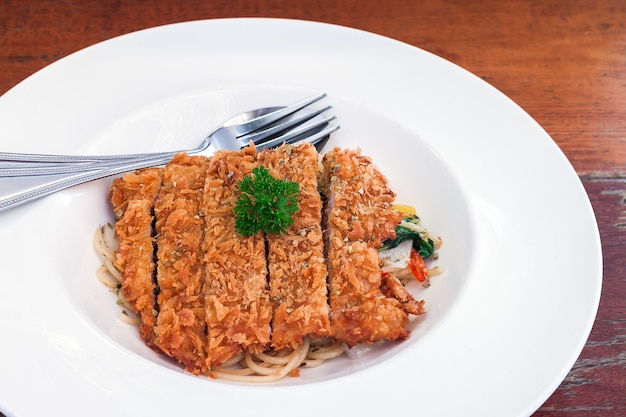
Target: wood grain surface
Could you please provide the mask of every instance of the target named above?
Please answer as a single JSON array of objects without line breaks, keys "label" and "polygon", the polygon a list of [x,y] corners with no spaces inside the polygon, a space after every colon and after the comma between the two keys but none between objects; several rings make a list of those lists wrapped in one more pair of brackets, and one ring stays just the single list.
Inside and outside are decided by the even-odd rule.
[{"label": "wood grain surface", "polygon": [[74,0],[0,0],[0,95],[42,67],[86,46],[123,34],[159,25],[190,20],[230,17],[274,17],[312,20],[348,26],[387,36],[432,52],[461,66],[481,77],[510,97],[542,125],[568,157],[582,181],[596,213],[602,240],[604,264],[603,292],[596,321],[586,346],[569,374],[557,390],[533,415],[544,417],[609,417],[626,416],[626,60],[626,0],[360,0],[321,0],[299,1],[275,0],[88,1]]}]

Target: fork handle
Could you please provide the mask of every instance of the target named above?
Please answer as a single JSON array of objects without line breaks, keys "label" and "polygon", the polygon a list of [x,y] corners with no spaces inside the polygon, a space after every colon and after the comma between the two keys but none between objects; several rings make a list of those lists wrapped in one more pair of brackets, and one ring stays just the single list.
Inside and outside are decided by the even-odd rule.
[{"label": "fork handle", "polygon": [[98,155],[67,155],[45,154],[22,153],[4,152],[0,152],[0,164],[4,163],[11,164],[43,164],[49,166],[52,164],[60,164],[60,165],[76,163],[81,164],[85,164],[97,162],[109,162],[123,160],[142,159],[155,158],[167,154],[172,154],[177,152],[163,152],[149,153]]},{"label": "fork handle", "polygon": [[[49,175],[80,173],[92,172],[96,170],[112,168],[118,166],[122,167],[143,160],[152,160],[156,158],[163,159],[172,157],[178,152],[164,152],[149,154],[115,155],[98,157],[99,159],[94,161],[77,159],[64,161],[58,160],[53,161],[49,160],[7,161],[2,161],[0,156],[0,178],[5,177],[20,178],[18,177]],[[48,155],[53,158],[58,156],[52,155]]]},{"label": "fork handle", "polygon": [[[135,161],[146,160],[160,158],[169,158],[181,151],[171,151],[167,152],[145,153],[130,154],[85,156],[71,155],[34,154],[26,153],[16,153],[0,152],[0,178],[7,177],[13,177],[11,178],[30,176],[82,173],[91,172],[95,170],[110,167],[126,165]],[[195,150],[189,150],[190,153]]]},{"label": "fork handle", "polygon": [[[31,201],[70,187],[87,182],[143,168],[158,166],[166,164],[171,159],[171,155],[167,157],[161,157],[130,162],[126,164],[120,164],[113,166],[105,166],[91,171],[85,172],[64,173],[52,176],[13,178],[3,178],[0,184],[0,212],[8,210]],[[33,179],[40,179],[42,178],[46,180],[33,184]]]}]

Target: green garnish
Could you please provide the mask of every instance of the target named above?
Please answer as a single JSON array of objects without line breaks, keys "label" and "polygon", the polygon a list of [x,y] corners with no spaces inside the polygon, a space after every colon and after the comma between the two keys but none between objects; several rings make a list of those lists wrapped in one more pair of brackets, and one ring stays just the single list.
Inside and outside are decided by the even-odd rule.
[{"label": "green garnish", "polygon": [[293,223],[292,215],[298,211],[297,198],[299,191],[299,184],[283,179],[278,179],[270,175],[268,170],[263,165],[253,169],[251,173],[238,182],[237,189],[240,193],[233,211],[235,215],[235,230],[243,236],[251,236],[261,231],[275,235],[285,232]]},{"label": "green garnish", "polygon": [[435,249],[434,246],[434,242],[429,238],[424,238],[417,232],[401,226],[396,226],[396,239],[389,239],[385,240],[379,250],[385,250],[395,248],[401,243],[406,240],[413,240],[413,247],[415,248],[422,258],[427,258],[432,255]]}]

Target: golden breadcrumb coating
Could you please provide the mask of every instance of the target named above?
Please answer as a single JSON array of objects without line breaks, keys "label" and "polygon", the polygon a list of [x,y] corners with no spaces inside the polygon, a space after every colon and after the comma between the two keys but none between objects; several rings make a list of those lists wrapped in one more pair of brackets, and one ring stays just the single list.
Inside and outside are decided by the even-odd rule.
[{"label": "golden breadcrumb coating", "polygon": [[261,164],[268,168],[272,176],[299,183],[298,210],[293,217],[294,223],[285,233],[278,235],[267,235],[270,294],[274,311],[271,337],[274,349],[290,348],[295,349],[303,343],[303,337],[310,336],[315,338],[328,336],[330,332],[329,310],[326,281],[327,271],[324,256],[324,245],[321,227],[322,203],[318,188],[319,156],[314,146],[307,143],[295,145],[289,145],[263,152],[261,156]]},{"label": "golden breadcrumb coating", "polygon": [[256,352],[262,352],[268,347],[270,340],[270,324],[272,313],[267,287],[267,273],[264,235],[260,233],[249,237],[244,237],[235,232],[235,219],[233,210],[237,197],[236,188],[238,183],[258,165],[256,149],[247,148],[239,152],[221,151],[213,156],[209,164],[204,191],[205,236],[203,245],[205,274],[204,301],[209,338],[206,350],[208,367],[218,366],[244,349]]},{"label": "golden breadcrumb coating", "polygon": [[[404,327],[408,324],[408,312],[403,305],[409,301],[402,302],[393,296],[400,291],[388,291],[389,284],[381,289],[383,281],[378,250],[384,240],[395,237],[395,228],[401,221],[401,215],[392,209],[395,194],[390,190],[387,180],[368,157],[361,155],[360,150],[346,150],[335,148],[326,154],[323,159],[322,189],[328,199],[325,215],[327,226],[326,235],[329,272],[329,294],[331,310],[331,325],[334,338],[351,346],[361,343],[371,343],[381,340],[405,339],[410,332]],[[410,297],[408,292],[402,296]]]},{"label": "golden breadcrumb coating", "polygon": [[155,269],[154,259],[153,212],[155,201],[161,186],[162,178],[162,169],[155,168],[142,170],[127,174],[113,181],[110,191],[110,200],[117,218],[115,225],[115,233],[119,244],[114,265],[120,272],[123,297],[128,301],[130,309],[140,317],[141,321],[139,333],[148,346],[154,347],[154,326],[156,322],[156,313],[155,284],[153,280]]},{"label": "golden breadcrumb coating", "polygon": [[[140,170],[115,180],[111,187],[110,199],[117,217],[115,231],[119,244],[114,265],[121,271],[122,291],[131,308],[141,319],[139,334],[150,347],[179,361],[189,373],[211,375],[211,371],[243,351],[261,353],[266,350],[298,349],[306,338],[330,337],[351,347],[357,344],[407,338],[409,314],[418,315],[424,312],[423,301],[416,301],[400,281],[382,271],[378,250],[384,240],[395,237],[395,229],[402,217],[391,208],[395,197],[384,177],[371,161],[358,150],[332,149],[321,160],[314,146],[303,143],[258,152],[253,146],[240,151],[219,151],[209,158],[178,153],[166,167]],[[236,232],[233,209],[238,196],[238,182],[260,165],[266,166],[272,176],[299,183],[298,210],[288,231],[278,235],[260,233],[246,238]]]},{"label": "golden breadcrumb coating", "polygon": [[155,343],[164,352],[180,361],[188,372],[198,374],[206,370],[204,354],[206,343],[206,331],[203,289],[204,284],[203,269],[201,268],[204,221],[201,207],[208,159],[198,156],[192,157],[185,154],[177,154],[165,168],[163,184],[155,205],[158,262],[157,275],[159,290],[158,300],[159,310],[155,329],[156,337]]}]

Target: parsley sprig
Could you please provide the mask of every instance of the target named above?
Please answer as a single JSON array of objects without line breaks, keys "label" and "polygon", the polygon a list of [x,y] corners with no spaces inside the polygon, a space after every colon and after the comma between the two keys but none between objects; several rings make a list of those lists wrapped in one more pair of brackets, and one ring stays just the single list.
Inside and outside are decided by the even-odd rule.
[{"label": "parsley sprig", "polygon": [[299,184],[283,179],[278,179],[270,175],[269,171],[263,166],[253,168],[252,173],[238,182],[237,189],[240,193],[233,211],[235,215],[235,230],[243,236],[251,236],[261,231],[270,234],[279,234],[285,232],[293,223],[292,215],[298,211],[297,198],[299,191]]}]

